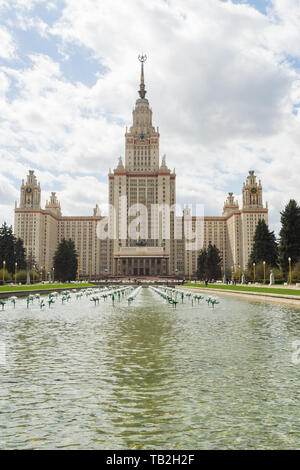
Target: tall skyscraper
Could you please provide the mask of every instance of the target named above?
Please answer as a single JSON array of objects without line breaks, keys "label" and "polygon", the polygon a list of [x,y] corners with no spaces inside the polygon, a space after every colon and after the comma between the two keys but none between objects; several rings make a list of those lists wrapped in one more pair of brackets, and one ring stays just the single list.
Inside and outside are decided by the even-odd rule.
[{"label": "tall skyscraper", "polygon": [[[199,218],[192,216],[188,208],[184,208],[182,217],[175,214],[176,194],[176,173],[168,168],[165,156],[160,157],[159,144],[160,135],[158,127],[154,127],[152,121],[152,112],[146,94],[144,71],[145,56],[139,56],[141,67],[140,83],[137,100],[133,111],[132,124],[125,134],[125,161],[120,157],[116,168],[108,174],[108,198],[110,205],[110,222],[104,238],[99,235],[99,224],[106,224],[106,220],[101,214],[97,205],[92,216],[63,216],[56,193],[52,193],[44,209],[41,208],[41,189],[33,170],[30,170],[25,184],[22,180],[20,203],[15,209],[15,234],[23,239],[26,250],[34,256],[38,267],[49,271],[53,265],[53,256],[58,243],[64,238],[73,238],[79,257],[80,277],[101,277],[109,275],[122,276],[188,276],[197,272],[197,260],[201,247],[191,248],[187,242],[199,223]],[[242,206],[241,210],[233,194],[229,192],[221,216],[205,216],[201,222],[203,228],[202,239],[204,248],[211,242],[219,248],[223,261],[223,271],[242,269],[247,268],[253,242],[253,237],[258,220],[264,218],[268,222],[268,207],[263,205],[261,180],[258,183],[254,171],[250,171],[242,191]],[[190,219],[187,231],[183,221],[184,217]]]}]

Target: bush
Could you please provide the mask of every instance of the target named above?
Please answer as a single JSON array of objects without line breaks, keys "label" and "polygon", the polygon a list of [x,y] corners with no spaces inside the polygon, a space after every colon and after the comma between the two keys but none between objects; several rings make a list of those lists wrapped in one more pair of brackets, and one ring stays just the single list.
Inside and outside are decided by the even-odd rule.
[{"label": "bush", "polygon": [[[12,281],[12,277],[10,273],[6,270],[5,271],[5,282],[10,282]],[[3,269],[1,269],[0,272],[0,280],[3,281]]]},{"label": "bush", "polygon": [[[17,282],[20,283],[26,283],[27,281],[27,271],[25,270],[21,270],[17,272]],[[33,271],[31,271],[29,272],[30,276],[30,281],[32,284],[33,280]],[[36,272],[35,273],[35,283],[38,279],[38,276]]]}]

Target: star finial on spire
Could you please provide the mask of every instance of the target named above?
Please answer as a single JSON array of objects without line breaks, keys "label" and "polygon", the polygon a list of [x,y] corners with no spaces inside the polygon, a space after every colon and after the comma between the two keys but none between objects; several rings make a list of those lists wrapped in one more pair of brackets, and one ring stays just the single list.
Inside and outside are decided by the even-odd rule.
[{"label": "star finial on spire", "polygon": [[138,56],[138,59],[141,63],[141,78],[139,94],[141,99],[144,99],[146,94],[145,86],[144,81],[144,63],[147,59],[147,56],[143,54]]}]

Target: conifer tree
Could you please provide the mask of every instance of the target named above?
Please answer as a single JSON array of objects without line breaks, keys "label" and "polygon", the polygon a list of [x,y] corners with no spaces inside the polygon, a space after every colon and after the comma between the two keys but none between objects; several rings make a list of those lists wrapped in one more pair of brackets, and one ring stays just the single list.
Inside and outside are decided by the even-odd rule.
[{"label": "conifer tree", "polygon": [[254,240],[252,251],[250,257],[249,264],[249,268],[253,267],[253,263],[259,264],[265,261],[268,266],[273,267],[277,267],[278,263],[278,249],[274,232],[270,231],[264,219],[258,221],[255,232],[253,242]]},{"label": "conifer tree", "polygon": [[14,257],[15,263],[17,263],[18,270],[25,270],[26,268],[26,251],[24,247],[23,241],[20,237],[15,240],[14,249]]},{"label": "conifer tree", "polygon": [[63,239],[57,248],[54,257],[54,262],[55,276],[57,280],[64,281],[71,281],[76,279],[77,270],[78,264],[78,255],[77,255],[74,242],[70,238],[69,240]]},{"label": "conifer tree", "polygon": [[289,264],[288,258],[290,257],[294,266],[300,258],[300,208],[295,200],[290,200],[281,214],[281,222],[282,226],[280,232],[279,257],[279,261],[283,272],[286,273],[288,272]]},{"label": "conifer tree", "polygon": [[216,279],[214,280],[221,278],[221,268],[222,258],[221,258],[219,249],[215,246],[210,243],[207,249],[206,266],[206,277],[211,280]]},{"label": "conifer tree", "polygon": [[13,234],[12,226],[9,227],[5,222],[0,228],[0,264],[1,264],[0,268],[2,268],[3,261],[5,261],[5,268],[8,272],[12,273],[14,272],[15,258],[15,238]]}]

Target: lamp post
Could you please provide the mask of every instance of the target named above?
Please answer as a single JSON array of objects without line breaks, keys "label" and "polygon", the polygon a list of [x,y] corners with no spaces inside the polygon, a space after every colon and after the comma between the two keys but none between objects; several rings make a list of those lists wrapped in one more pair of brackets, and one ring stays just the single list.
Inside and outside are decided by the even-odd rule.
[{"label": "lamp post", "polygon": [[256,263],[253,263],[253,271],[254,281],[255,283],[256,272],[255,271]]},{"label": "lamp post", "polygon": [[241,268],[239,264],[238,269],[238,273],[239,283],[240,285],[241,272]]},{"label": "lamp post", "polygon": [[33,284],[35,281],[35,277],[36,267],[37,266],[33,265]]},{"label": "lamp post", "polygon": [[266,282],[266,261],[263,261],[264,271],[264,285]]},{"label": "lamp post", "polygon": [[3,284],[5,280],[5,271],[6,261],[3,261]]},{"label": "lamp post", "polygon": [[53,266],[52,271],[52,280],[54,283],[55,275],[55,269]]},{"label": "lamp post", "polygon": [[291,257],[288,258],[289,264],[289,282],[291,285],[292,281],[292,275],[291,260],[292,262]]},{"label": "lamp post", "polygon": [[15,283],[17,283],[17,268],[18,264],[19,263],[15,262],[15,277],[14,275],[15,279]]},{"label": "lamp post", "polygon": [[90,266],[89,279],[91,282],[92,278],[92,260],[90,260]]},{"label": "lamp post", "polygon": [[77,278],[78,282],[80,278],[80,273],[79,275],[80,271],[80,257],[78,257],[78,263],[77,274]]}]

